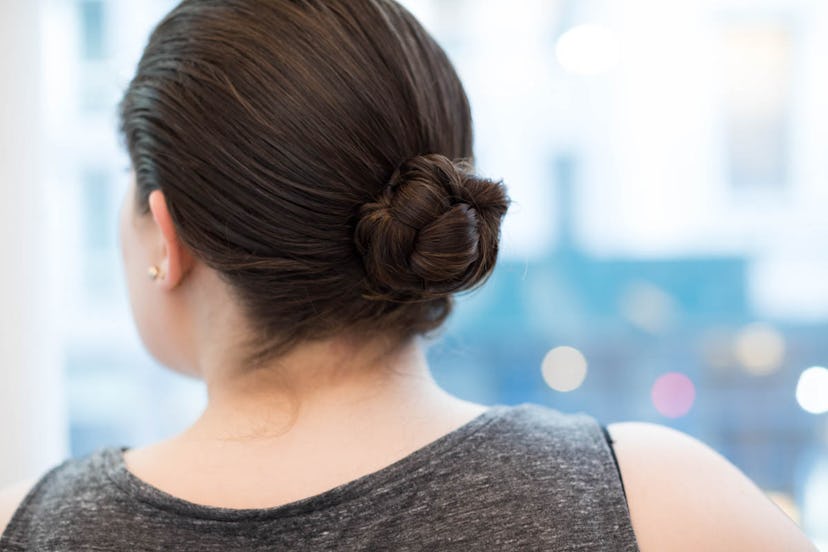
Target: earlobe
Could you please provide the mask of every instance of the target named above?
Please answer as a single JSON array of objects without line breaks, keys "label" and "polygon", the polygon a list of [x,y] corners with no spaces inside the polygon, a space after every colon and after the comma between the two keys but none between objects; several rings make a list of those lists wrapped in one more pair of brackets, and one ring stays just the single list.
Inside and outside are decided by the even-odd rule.
[{"label": "earlobe", "polygon": [[153,219],[158,227],[162,242],[162,257],[156,260],[154,267],[159,271],[155,279],[166,289],[171,290],[178,286],[189,271],[192,264],[192,257],[181,242],[178,235],[167,205],[165,196],[161,190],[155,190],[150,193],[148,200]]}]

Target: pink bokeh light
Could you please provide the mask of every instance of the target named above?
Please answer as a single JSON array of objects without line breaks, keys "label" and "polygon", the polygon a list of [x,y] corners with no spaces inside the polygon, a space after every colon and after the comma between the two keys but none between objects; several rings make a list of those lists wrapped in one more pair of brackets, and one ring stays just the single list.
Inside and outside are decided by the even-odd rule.
[{"label": "pink bokeh light", "polygon": [[687,414],[693,406],[696,394],[695,386],[686,375],[676,372],[671,372],[660,376],[653,385],[651,395],[653,403],[658,412],[664,416],[671,418],[678,418]]}]

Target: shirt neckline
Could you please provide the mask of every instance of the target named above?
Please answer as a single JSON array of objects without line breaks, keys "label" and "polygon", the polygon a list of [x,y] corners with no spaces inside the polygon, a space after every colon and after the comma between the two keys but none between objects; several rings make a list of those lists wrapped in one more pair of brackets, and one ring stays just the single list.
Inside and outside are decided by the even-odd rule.
[{"label": "shirt neckline", "polygon": [[209,506],[196,503],[174,496],[140,479],[127,468],[123,454],[130,448],[125,446],[104,448],[100,450],[106,474],[119,489],[134,498],[152,507],[191,517],[220,521],[270,520],[280,518],[288,518],[338,505],[350,501],[366,497],[372,489],[392,486],[436,456],[442,455],[457,447],[469,437],[481,430],[511,407],[495,404],[463,425],[416,450],[402,458],[382,468],[314,495],[274,507],[240,509]]}]

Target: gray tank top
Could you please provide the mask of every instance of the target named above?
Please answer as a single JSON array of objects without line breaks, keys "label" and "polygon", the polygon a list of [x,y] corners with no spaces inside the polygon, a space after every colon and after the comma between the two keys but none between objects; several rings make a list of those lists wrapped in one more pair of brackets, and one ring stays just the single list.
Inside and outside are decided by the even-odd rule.
[{"label": "gray tank top", "polygon": [[295,550],[463,550],[638,551],[615,458],[598,422],[585,414],[567,414],[535,405],[493,407],[467,424],[385,468],[309,498],[267,509],[225,509],[198,505],[176,498],[138,479],[125,468],[121,448],[105,448],[83,458],[66,461],[46,474],[26,496],[0,540],[1,551],[191,551],[207,552]]}]

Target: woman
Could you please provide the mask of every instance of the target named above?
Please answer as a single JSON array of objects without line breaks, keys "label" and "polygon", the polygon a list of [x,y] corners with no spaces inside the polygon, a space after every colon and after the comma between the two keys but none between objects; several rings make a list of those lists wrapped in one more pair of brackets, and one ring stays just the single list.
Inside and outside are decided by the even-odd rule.
[{"label": "woman", "polygon": [[121,242],[133,313],[144,344],[161,364],[205,380],[210,401],[202,416],[181,435],[141,449],[110,448],[60,465],[38,480],[7,490],[0,505],[1,550],[499,550],[792,551],[813,549],[797,528],[730,464],[701,444],[670,429],[644,424],[613,424],[609,440],[594,419],[533,406],[487,408],[446,395],[431,378],[418,337],[438,328],[450,311],[452,294],[481,285],[495,264],[500,224],[509,204],[503,185],[473,174],[470,110],[464,91],[447,57],[410,14],[391,0],[184,0],[155,29],[121,105],[122,126],[135,173],[121,213]]}]

